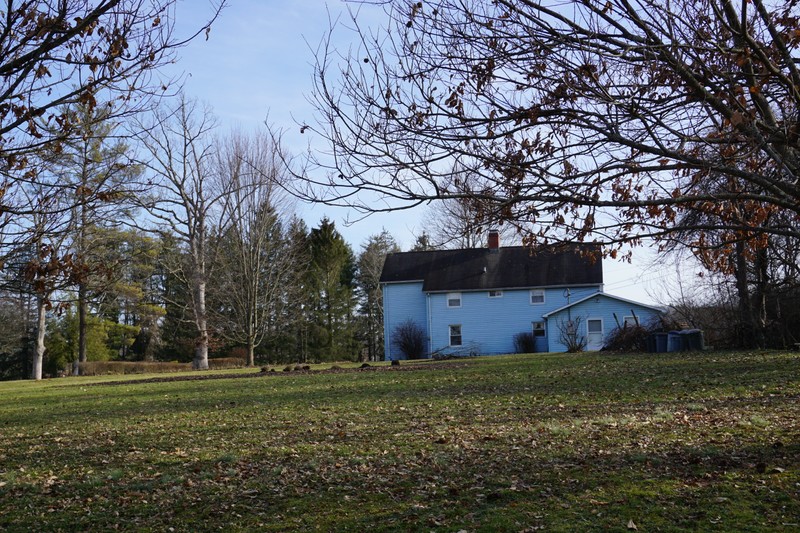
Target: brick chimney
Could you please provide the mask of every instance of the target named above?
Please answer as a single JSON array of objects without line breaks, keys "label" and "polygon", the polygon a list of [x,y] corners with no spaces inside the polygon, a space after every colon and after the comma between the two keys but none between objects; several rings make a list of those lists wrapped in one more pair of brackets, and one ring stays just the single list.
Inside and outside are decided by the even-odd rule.
[{"label": "brick chimney", "polygon": [[498,230],[489,230],[488,235],[488,249],[498,249],[500,245],[500,238]]}]

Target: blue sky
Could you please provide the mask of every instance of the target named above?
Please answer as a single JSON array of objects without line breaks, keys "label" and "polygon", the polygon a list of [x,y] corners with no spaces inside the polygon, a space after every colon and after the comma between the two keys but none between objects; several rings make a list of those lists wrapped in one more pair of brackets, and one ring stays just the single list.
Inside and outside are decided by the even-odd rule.
[{"label": "blue sky", "polygon": [[[230,0],[230,4],[213,26],[208,40],[200,37],[181,50],[179,61],[168,70],[169,74],[185,73],[184,89],[188,96],[196,97],[210,104],[221,123],[221,132],[236,127],[248,131],[263,127],[267,118],[272,127],[284,131],[285,149],[296,154],[305,151],[309,143],[324,150],[319,139],[300,133],[298,123],[314,122],[314,110],[305,98],[313,88],[313,69],[314,53],[333,21],[340,17],[342,22],[348,23],[347,4],[343,2],[324,3],[320,0],[294,0],[288,3],[269,0]],[[418,228],[418,212],[380,215],[348,226],[345,222],[353,213],[320,205],[300,204],[297,209],[310,226],[316,225],[324,214],[335,221],[339,230],[356,250],[365,239],[385,227],[393,233],[402,247],[410,247]],[[209,12],[208,3],[202,0],[184,0],[178,2],[178,32],[185,35],[202,25]],[[375,6],[362,6],[358,15],[375,22],[383,18],[383,10]],[[351,46],[352,34],[343,25],[336,33],[338,47],[345,51]]]},{"label": "blue sky", "polygon": [[[208,41],[201,36],[179,52],[179,62],[168,69],[170,74],[185,73],[185,92],[210,104],[220,121],[221,133],[235,127],[248,131],[263,127],[268,116],[271,126],[285,131],[285,148],[294,153],[302,152],[310,141],[313,148],[325,149],[318,141],[300,133],[298,123],[314,122],[314,110],[305,98],[312,91],[314,51],[330,27],[330,21],[340,17],[341,26],[334,34],[334,44],[345,52],[353,46],[354,35],[346,29],[350,26],[346,7],[358,7],[341,1],[303,0],[280,1],[268,0],[230,0],[230,4],[212,28]],[[297,205],[297,210],[310,226],[316,225],[324,214],[335,221],[339,230],[357,253],[367,237],[385,228],[393,234],[403,249],[410,247],[416,234],[422,232],[421,209],[372,216],[348,226],[345,222],[352,213],[319,205]],[[675,265],[654,261],[653,253],[637,249],[632,265],[606,260],[604,267],[607,292],[646,303],[657,303],[654,296],[661,292],[662,280],[674,279]],[[177,31],[182,35],[200,27],[209,14],[208,2],[201,0],[179,0],[178,5]],[[376,26],[385,20],[380,6],[360,6],[359,20]]]}]

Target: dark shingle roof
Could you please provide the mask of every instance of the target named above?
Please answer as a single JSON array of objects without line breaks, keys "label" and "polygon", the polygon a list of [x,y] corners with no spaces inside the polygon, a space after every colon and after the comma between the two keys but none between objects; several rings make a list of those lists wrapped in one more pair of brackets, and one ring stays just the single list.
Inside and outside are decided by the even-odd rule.
[{"label": "dark shingle roof", "polygon": [[[381,283],[423,281],[423,291],[450,291],[504,289],[555,286],[601,284],[603,279],[601,262],[598,255],[598,248],[590,245],[570,246],[572,247],[537,251],[527,247],[508,247],[491,250],[487,248],[392,253],[387,256],[380,279]],[[591,261],[590,254],[595,254],[597,260]]]}]

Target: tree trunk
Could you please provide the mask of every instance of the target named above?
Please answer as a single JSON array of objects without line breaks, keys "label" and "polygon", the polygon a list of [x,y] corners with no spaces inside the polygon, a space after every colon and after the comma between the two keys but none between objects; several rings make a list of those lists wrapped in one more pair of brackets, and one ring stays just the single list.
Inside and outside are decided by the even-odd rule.
[{"label": "tree trunk", "polygon": [[153,318],[152,316],[148,316],[145,320],[143,324],[146,328],[147,331],[146,336],[146,344],[144,350],[144,361],[151,362],[155,360],[155,355],[156,347],[158,346],[160,337],[159,336],[158,323],[157,319]]},{"label": "tree trunk", "polygon": [[766,335],[767,324],[766,315],[766,300],[768,288],[768,262],[766,249],[759,249],[756,253],[754,264],[755,275],[756,277],[754,295],[753,313],[754,321],[754,339],[757,347],[762,348],[766,347],[767,342]]},{"label": "tree trunk", "polygon": [[204,370],[208,369],[208,339],[207,334],[205,336],[201,335],[197,340],[192,368],[198,370]]},{"label": "tree trunk", "polygon": [[195,318],[198,331],[198,337],[196,343],[194,360],[192,365],[194,369],[203,370],[208,369],[208,329],[205,298],[206,288],[205,282],[201,280],[195,280],[195,299],[194,303],[195,307]]},{"label": "tree trunk", "polygon": [[87,316],[86,293],[86,288],[85,283],[80,283],[78,287],[78,362],[87,362]]},{"label": "tree trunk", "polygon": [[33,357],[31,378],[37,380],[42,380],[43,359],[45,351],[45,344],[44,344],[46,329],[46,316],[45,299],[42,295],[37,298],[37,312],[36,335],[36,342]]},{"label": "tree trunk", "polygon": [[737,292],[738,296],[739,317],[741,325],[740,331],[741,339],[741,343],[743,347],[753,347],[757,344],[755,334],[756,326],[751,297],[748,282],[748,263],[745,254],[745,243],[739,240],[736,244],[736,267],[735,271]]},{"label": "tree trunk", "polygon": [[[83,168],[80,177],[81,179],[79,188],[82,200],[78,206],[79,212],[79,225],[77,233],[77,249],[79,264],[86,267],[85,256],[85,248],[86,234],[88,223],[88,211],[84,196],[87,189],[87,183],[89,178],[86,166],[88,159],[85,155],[82,159]],[[84,278],[78,282],[78,354],[77,363],[83,362],[87,362],[87,294],[86,279]],[[78,364],[73,364],[73,373],[78,376],[79,368]],[[85,276],[84,272],[81,276]]]},{"label": "tree trunk", "polygon": [[250,367],[254,366],[254,343],[252,337],[249,337],[247,343],[247,359],[246,366]]},{"label": "tree trunk", "polygon": [[249,299],[246,333],[246,348],[247,352],[246,361],[246,366],[250,367],[254,366],[254,357],[255,341],[258,329],[257,320],[257,308],[255,299],[252,294],[248,294],[248,301]]},{"label": "tree trunk", "polygon": [[304,313],[300,319],[298,333],[299,331],[300,349],[300,361],[304,363],[308,363],[308,340],[307,319]]}]

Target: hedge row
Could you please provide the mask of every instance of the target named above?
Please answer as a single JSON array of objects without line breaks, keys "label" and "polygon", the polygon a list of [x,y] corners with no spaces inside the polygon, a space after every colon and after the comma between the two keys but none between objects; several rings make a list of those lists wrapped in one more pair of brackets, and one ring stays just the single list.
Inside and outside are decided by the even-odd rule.
[{"label": "hedge row", "polygon": [[[93,361],[79,363],[79,371],[80,375],[88,376],[122,374],[161,373],[188,371],[192,369],[192,363],[166,362],[153,362],[139,361],[135,362],[123,361]],[[245,366],[245,360],[241,358],[230,357],[209,359],[209,369],[219,369],[240,368]]]}]

